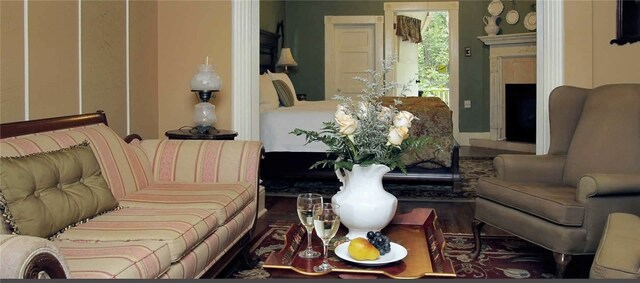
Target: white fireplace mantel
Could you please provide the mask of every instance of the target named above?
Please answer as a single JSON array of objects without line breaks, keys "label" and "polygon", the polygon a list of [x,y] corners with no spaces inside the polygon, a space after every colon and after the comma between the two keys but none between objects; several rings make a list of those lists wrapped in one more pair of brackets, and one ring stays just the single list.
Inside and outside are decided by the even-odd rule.
[{"label": "white fireplace mantel", "polygon": [[[510,74],[503,74],[503,69],[506,69],[505,65],[513,59],[522,58],[536,58],[536,32],[526,33],[486,36],[481,36],[477,38],[490,47],[490,140],[505,140],[505,84]],[[521,70],[528,74],[532,72],[532,83],[536,83],[535,76],[536,71],[534,63],[533,70]],[[529,82],[519,82],[523,84]],[[509,70],[510,73],[515,70]]]},{"label": "white fireplace mantel", "polygon": [[536,35],[535,31],[530,33],[524,33],[512,34],[489,36],[479,36],[478,38],[486,45],[490,46],[494,45],[498,45],[527,44],[534,44],[535,46],[536,40]]}]

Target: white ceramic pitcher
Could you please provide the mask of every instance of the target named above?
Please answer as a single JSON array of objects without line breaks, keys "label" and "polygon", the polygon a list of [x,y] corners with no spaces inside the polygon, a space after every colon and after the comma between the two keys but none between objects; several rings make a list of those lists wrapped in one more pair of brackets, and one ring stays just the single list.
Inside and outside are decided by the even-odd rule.
[{"label": "white ceramic pitcher", "polygon": [[397,198],[391,194],[385,191],[382,185],[382,178],[384,174],[390,171],[390,167],[383,165],[375,164],[367,166],[354,165],[351,171],[343,170],[337,170],[336,174],[338,178],[343,184],[339,192],[332,197],[332,203],[340,204],[340,210],[339,214],[341,223],[349,229],[348,238],[353,239],[357,237],[361,237],[366,238],[367,231],[379,231],[388,225],[395,214],[397,206]]},{"label": "white ceramic pitcher", "polygon": [[496,22],[499,17],[497,16],[484,16],[483,18],[483,22],[485,25],[485,32],[490,36],[497,35],[500,29]]}]

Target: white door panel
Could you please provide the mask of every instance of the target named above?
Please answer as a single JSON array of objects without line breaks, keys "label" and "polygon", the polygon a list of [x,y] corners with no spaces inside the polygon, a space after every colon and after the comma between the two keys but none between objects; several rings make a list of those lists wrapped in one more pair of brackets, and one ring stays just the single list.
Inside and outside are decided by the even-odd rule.
[{"label": "white door panel", "polygon": [[363,85],[352,78],[358,76],[362,77],[367,76],[366,70],[379,68],[382,58],[383,38],[382,16],[325,16],[325,99],[331,99],[340,89],[341,95],[354,97],[362,93]]},{"label": "white door panel", "polygon": [[368,75],[367,73],[363,72],[346,72],[338,76],[337,81],[338,81],[337,85],[339,86],[342,91],[342,96],[349,96],[354,97],[362,93],[363,85],[359,82],[353,79],[353,78],[357,76],[364,77]]},{"label": "white door panel", "polygon": [[372,69],[375,67],[374,64],[373,54],[370,52],[350,52],[338,51],[336,55],[336,66],[339,74],[343,72],[361,72],[367,69]]},{"label": "white door panel", "polygon": [[351,25],[346,24],[342,25],[336,25],[336,35],[338,39],[336,43],[340,48],[351,48],[368,50],[370,48],[369,44],[372,43],[373,35],[373,27],[366,25]]},{"label": "white door panel", "polygon": [[334,51],[336,58],[334,65],[335,85],[335,89],[329,89],[334,93],[342,91],[341,95],[354,97],[361,94],[362,85],[353,79],[355,76],[362,75],[362,71],[375,68],[374,55],[375,57],[374,40],[375,25],[371,24],[367,25],[351,24],[334,25],[335,31],[335,36]]}]

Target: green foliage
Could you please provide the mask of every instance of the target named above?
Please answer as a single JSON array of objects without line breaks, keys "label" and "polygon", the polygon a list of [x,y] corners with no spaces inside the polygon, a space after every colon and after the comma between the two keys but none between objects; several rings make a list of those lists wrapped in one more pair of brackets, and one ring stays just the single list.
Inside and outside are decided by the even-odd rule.
[{"label": "green foliage", "polygon": [[418,45],[418,55],[419,67],[418,76],[420,81],[419,85],[419,89],[426,90],[433,88],[448,88],[449,80],[449,43],[448,20],[448,12],[430,12],[430,16],[431,20],[426,30],[423,34],[423,42]]}]

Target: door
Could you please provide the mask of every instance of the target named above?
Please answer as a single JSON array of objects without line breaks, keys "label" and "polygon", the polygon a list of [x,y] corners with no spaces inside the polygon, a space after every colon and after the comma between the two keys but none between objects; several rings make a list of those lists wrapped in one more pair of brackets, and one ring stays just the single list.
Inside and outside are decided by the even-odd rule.
[{"label": "door", "polygon": [[362,93],[363,85],[352,78],[357,76],[364,77],[368,76],[366,70],[379,70],[382,59],[383,39],[383,16],[325,16],[325,100],[331,99],[338,93],[344,96],[355,97]]},{"label": "door", "polygon": [[[385,59],[395,58],[398,62],[395,69],[387,75],[387,80],[403,83],[412,82],[412,88],[405,94],[409,96],[416,96],[420,93],[424,96],[433,96],[441,98],[452,110],[452,117],[454,137],[459,141],[458,80],[459,67],[458,48],[458,2],[452,1],[445,2],[388,2],[384,3],[385,15]],[[397,16],[401,16],[420,20],[420,33],[423,41],[417,43],[404,41],[402,37],[396,35]]]}]

